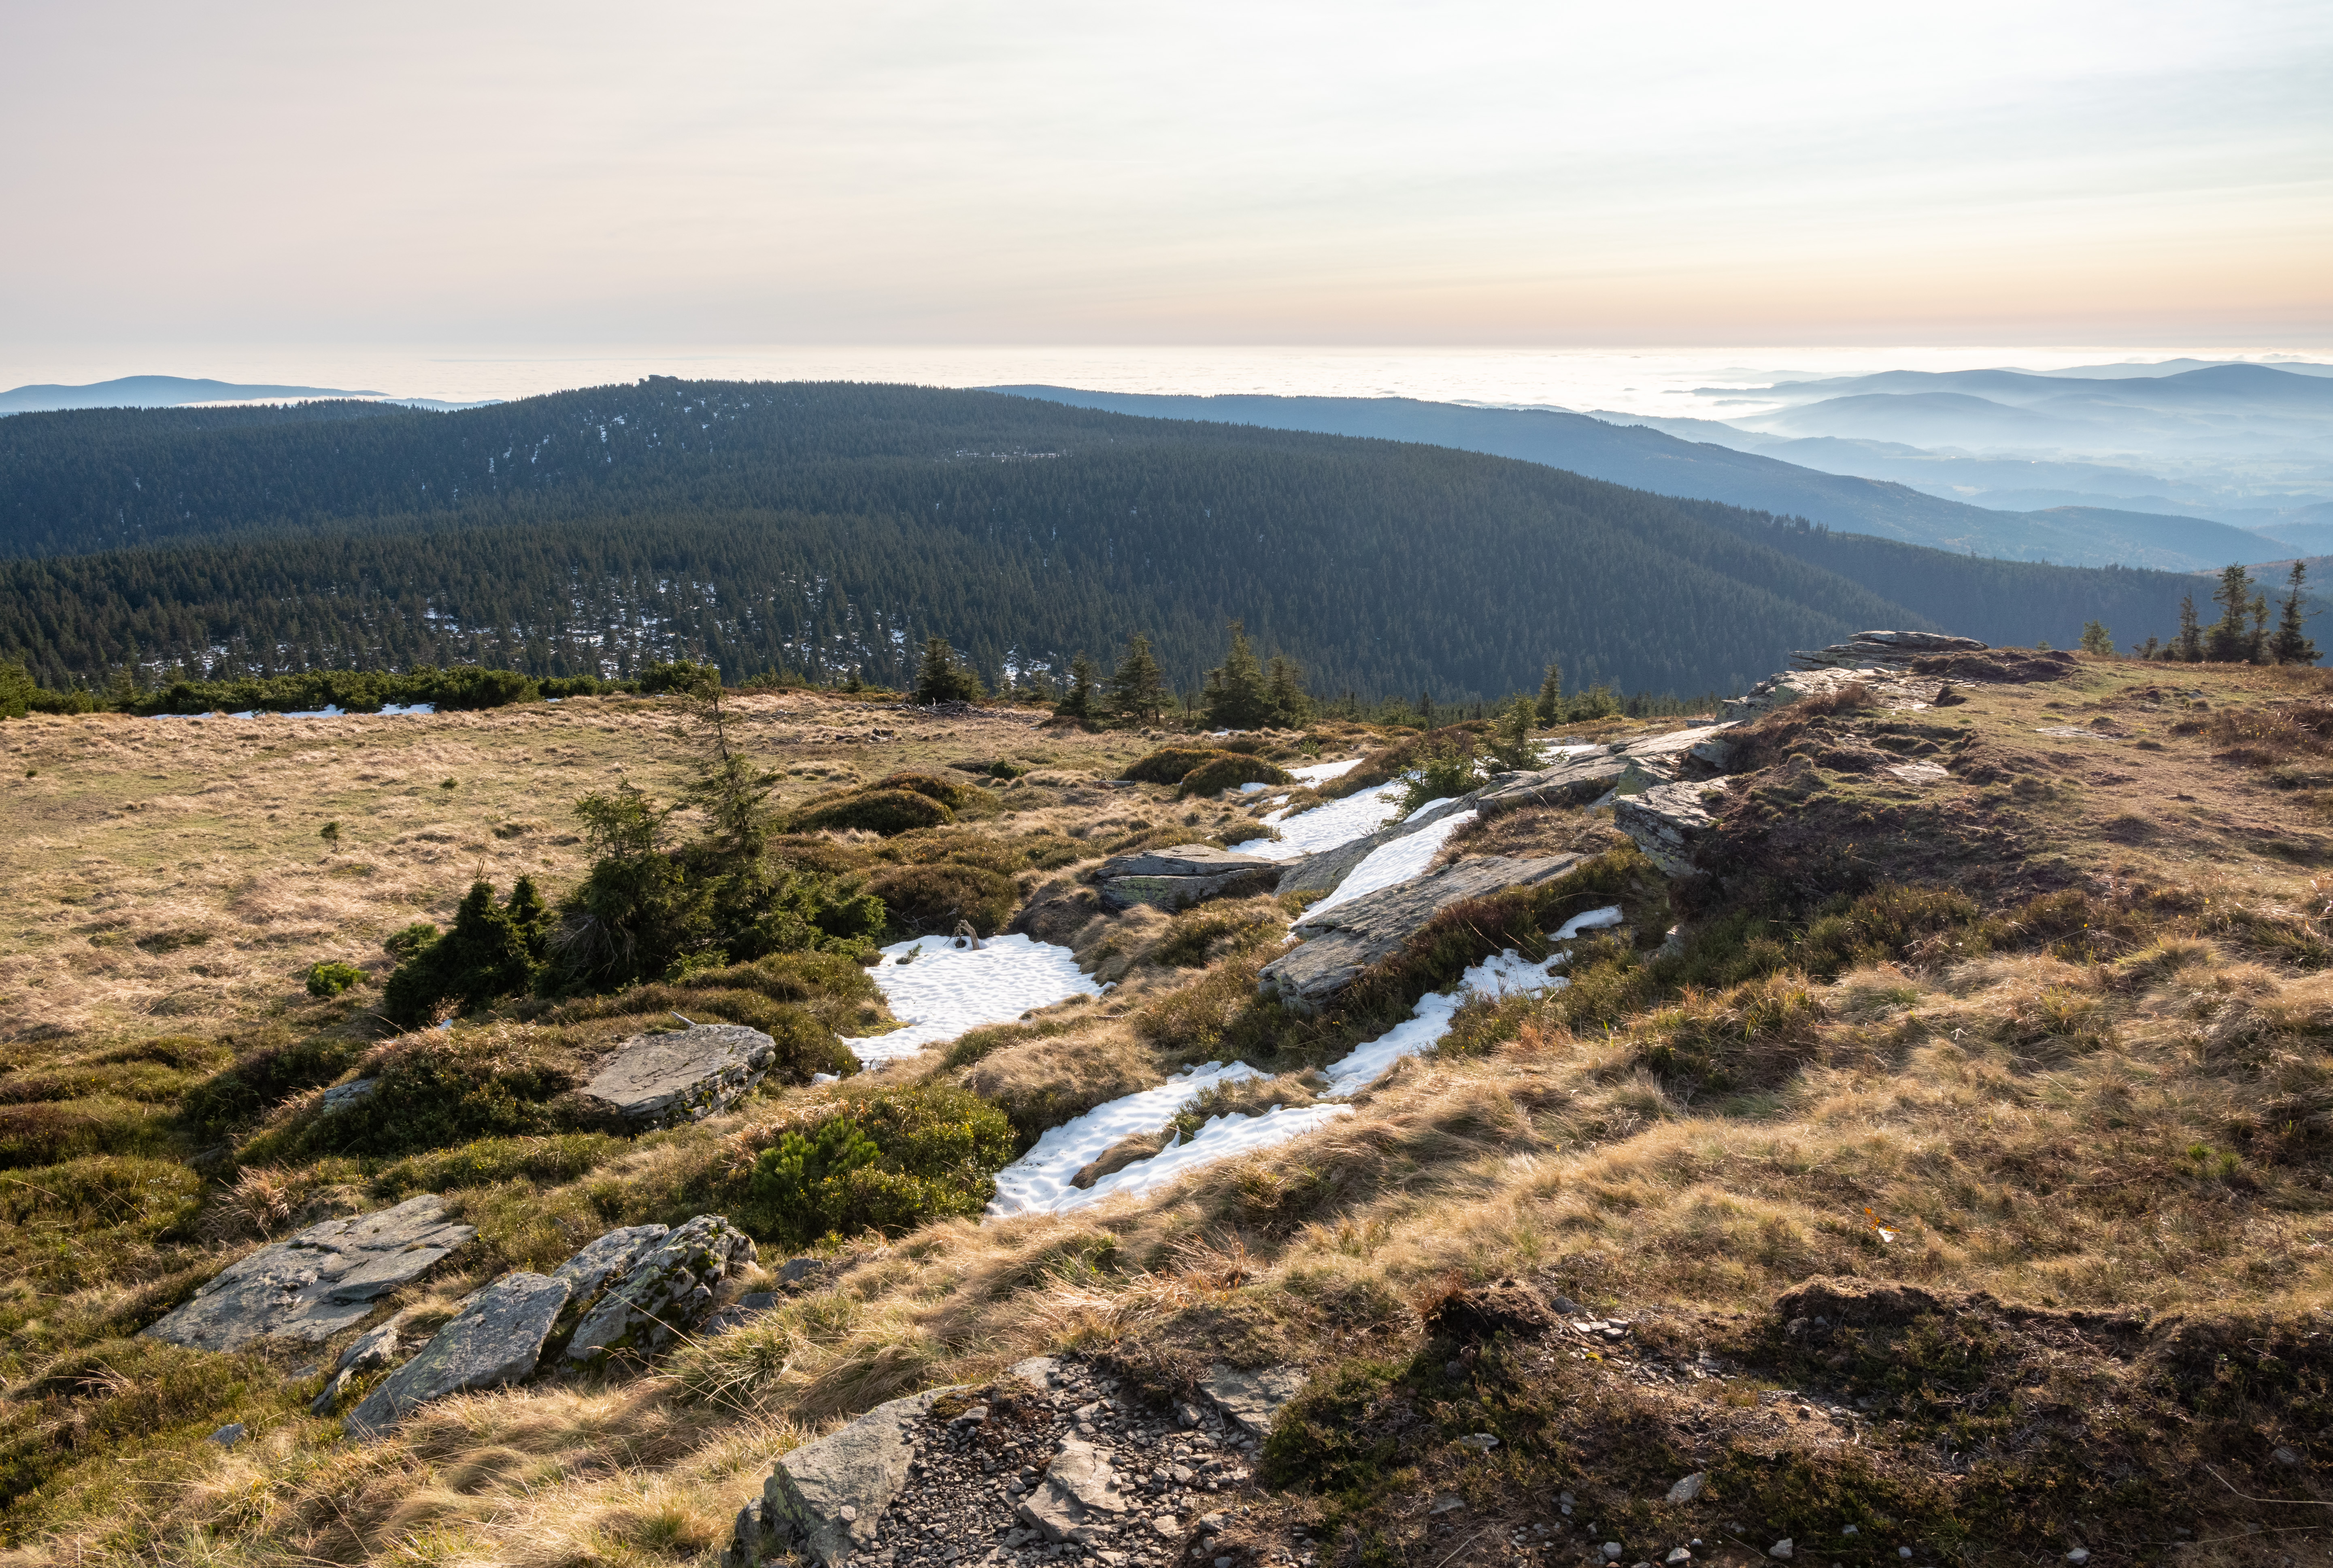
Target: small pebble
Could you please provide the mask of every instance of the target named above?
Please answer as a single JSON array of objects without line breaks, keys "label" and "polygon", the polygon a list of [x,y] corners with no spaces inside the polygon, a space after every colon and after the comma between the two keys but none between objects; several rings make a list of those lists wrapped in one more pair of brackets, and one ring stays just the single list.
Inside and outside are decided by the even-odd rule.
[{"label": "small pebble", "polygon": [[2087,1548],[2077,1546],[2067,1553],[2065,1560],[2079,1568],[2089,1560],[2090,1554]]}]

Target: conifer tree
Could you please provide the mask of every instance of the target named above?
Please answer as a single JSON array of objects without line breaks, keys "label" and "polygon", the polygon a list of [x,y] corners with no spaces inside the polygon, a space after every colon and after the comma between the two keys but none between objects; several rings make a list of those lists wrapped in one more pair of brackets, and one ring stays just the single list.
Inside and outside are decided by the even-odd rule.
[{"label": "conifer tree", "polygon": [[1096,664],[1085,653],[1080,652],[1074,655],[1070,663],[1068,686],[1055,710],[1057,716],[1073,718],[1082,722],[1090,722],[1095,716],[1098,674]]},{"label": "conifer tree", "polygon": [[1542,726],[1551,726],[1560,722],[1564,710],[1561,684],[1562,674],[1559,661],[1551,660],[1546,666],[1544,677],[1537,697],[1535,707],[1537,720]]},{"label": "conifer tree", "polygon": [[1304,687],[1301,669],[1292,660],[1276,654],[1271,661],[1267,688],[1267,700],[1272,710],[1272,722],[1282,728],[1301,728],[1310,722],[1314,705]]},{"label": "conifer tree", "polygon": [[2289,578],[2289,591],[2282,604],[2280,624],[2268,646],[2271,660],[2279,664],[2315,664],[2319,655],[2313,641],[2306,636],[2301,606],[2305,571],[2302,562],[2296,559]]},{"label": "conifer tree", "polygon": [[2183,597],[2179,616],[2179,629],[2170,646],[2172,651],[2169,656],[2180,662],[2201,662],[2203,657],[2202,633],[2192,593]]},{"label": "conifer tree", "polygon": [[2110,657],[2116,650],[2109,631],[2099,620],[2092,619],[2086,622],[2081,631],[2080,645],[2083,653]]},{"label": "conifer tree", "polygon": [[2232,564],[2223,569],[2212,598],[2223,607],[2222,617],[2205,632],[2205,656],[2209,661],[2225,663],[2249,662],[2251,656],[2251,628],[2247,625],[2253,607],[2253,581],[2242,564]]},{"label": "conifer tree", "polygon": [[1263,727],[1272,719],[1272,704],[1267,690],[1265,673],[1250,645],[1241,621],[1229,622],[1230,645],[1223,665],[1207,672],[1204,691],[1207,723],[1217,729],[1249,730]]},{"label": "conifer tree", "polygon": [[946,638],[936,635],[926,637],[919,662],[912,701],[921,705],[952,701],[973,702],[986,694],[977,674],[962,661]]},{"label": "conifer tree", "polygon": [[1157,722],[1169,697],[1160,668],[1151,653],[1147,638],[1137,633],[1128,636],[1127,647],[1107,685],[1111,717],[1124,723]]},{"label": "conifer tree", "polygon": [[1497,723],[1487,753],[1503,770],[1526,770],[1539,766],[1538,751],[1530,736],[1537,710],[1532,697],[1520,694],[1499,709]]}]

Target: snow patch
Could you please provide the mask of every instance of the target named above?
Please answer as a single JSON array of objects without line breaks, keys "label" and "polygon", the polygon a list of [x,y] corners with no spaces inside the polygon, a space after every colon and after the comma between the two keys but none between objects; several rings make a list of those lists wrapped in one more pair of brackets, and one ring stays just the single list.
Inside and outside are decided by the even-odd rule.
[{"label": "snow patch", "polygon": [[1624,918],[1620,906],[1611,905],[1586,912],[1569,920],[1553,934],[1552,940],[1560,942],[1570,940],[1584,932],[1620,925]]},{"label": "snow patch", "polygon": [[1124,1138],[1157,1131],[1208,1087],[1264,1076],[1245,1063],[1194,1067],[1159,1085],[1110,1101],[1044,1133],[1028,1153],[995,1174],[996,1194],[987,1210],[993,1218],[1035,1212],[1056,1212],[1088,1200],[1089,1191],[1071,1185],[1075,1174]]},{"label": "snow patch", "polygon": [[1360,861],[1329,896],[1307,909],[1305,919],[1370,893],[1423,875],[1430,861],[1455,830],[1476,818],[1475,810],[1455,811],[1405,837],[1378,846]]},{"label": "snow patch", "polygon": [[1315,786],[1342,776],[1360,765],[1363,759],[1357,757],[1339,761],[1310,764],[1287,770],[1292,777],[1308,785]]},{"label": "snow patch", "polygon": [[1306,1107],[1276,1106],[1258,1115],[1228,1114],[1211,1118],[1189,1142],[1175,1143],[1154,1157],[1126,1167],[1081,1191],[1072,1189],[1073,1200],[1064,1201],[1057,1212],[1084,1206],[1122,1194],[1147,1194],[1165,1188],[1190,1171],[1218,1162],[1287,1143],[1354,1113],[1349,1105],[1334,1104]]},{"label": "snow patch", "polygon": [[1280,828],[1279,840],[1253,839],[1233,846],[1234,851],[1276,861],[1294,860],[1347,843],[1385,826],[1406,786],[1393,782],[1283,818],[1282,813],[1268,814],[1263,820]]},{"label": "snow patch", "polygon": [[1540,963],[1522,959],[1515,949],[1507,949],[1466,970],[1452,993],[1430,993],[1419,1000],[1411,1018],[1324,1068],[1332,1084],[1326,1095],[1344,1098],[1366,1089],[1400,1059],[1433,1049],[1448,1032],[1455,1012],[1466,999],[1516,994],[1541,994],[1566,988],[1570,980],[1553,972],[1566,964],[1569,955],[1559,953]]},{"label": "snow patch", "polygon": [[887,1034],[844,1040],[863,1063],[904,1057],[980,1026],[1014,1021],[1024,1012],[1079,994],[1099,996],[1100,989],[1079,970],[1070,949],[1013,934],[986,939],[981,948],[955,948],[942,938],[926,938],[888,945],[869,974],[905,1027]]}]

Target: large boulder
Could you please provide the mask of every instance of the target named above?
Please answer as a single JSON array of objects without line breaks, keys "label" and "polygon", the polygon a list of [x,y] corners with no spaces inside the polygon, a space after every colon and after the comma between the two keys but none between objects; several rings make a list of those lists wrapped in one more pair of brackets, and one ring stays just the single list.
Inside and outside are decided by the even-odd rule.
[{"label": "large boulder", "polygon": [[1908,666],[1913,659],[1925,655],[1986,651],[1989,645],[1974,639],[1938,633],[1910,631],[1875,630],[1861,632],[1847,641],[1819,650],[1795,652],[1790,656],[1792,667],[1802,670],[1823,667],[1901,669]]},{"label": "large boulder", "polygon": [[1216,898],[1246,896],[1272,891],[1283,870],[1282,863],[1210,846],[1193,844],[1113,857],[1104,862],[1095,874],[1105,904],[1121,910],[1143,904],[1171,913]]},{"label": "large boulder", "polygon": [[1440,911],[1456,904],[1554,879],[1581,863],[1580,855],[1529,859],[1489,856],[1461,860],[1433,873],[1358,897],[1298,921],[1292,929],[1303,942],[1261,970],[1260,984],[1297,1011],[1309,1011],[1327,1001],[1374,964],[1399,951],[1409,937]]},{"label": "large boulder", "polygon": [[322,1221],[285,1240],[254,1251],[205,1285],[193,1298],[143,1331],[146,1334],[196,1348],[226,1352],[259,1337],[273,1335],[318,1344],[368,1316],[380,1297],[425,1274],[476,1234],[472,1227],[447,1220],[443,1199],[425,1194],[376,1213]]},{"label": "large boulder", "polygon": [[878,1522],[905,1483],[914,1454],[913,1435],[934,1402],[956,1389],[939,1389],[881,1404],[833,1433],[780,1456],[764,1485],[762,1523],[823,1568],[834,1568],[878,1541]]},{"label": "large boulder", "polygon": [[713,1313],[715,1290],[732,1270],[754,1259],[754,1242],[719,1216],[699,1215],[668,1234],[629,1268],[622,1279],[585,1314],[568,1342],[567,1356],[573,1361],[595,1364],[619,1352],[644,1356],[662,1348],[677,1335],[695,1331]]},{"label": "large boulder", "polygon": [[569,1283],[571,1305],[586,1305],[598,1298],[610,1281],[627,1275],[670,1234],[670,1228],[659,1223],[619,1229],[601,1235],[560,1266],[552,1276]]},{"label": "large boulder", "polygon": [[421,1405],[456,1392],[504,1386],[533,1374],[568,1293],[567,1282],[523,1271],[506,1275],[465,1299],[454,1317],[409,1361],[391,1373],[347,1417],[347,1430],[360,1438],[375,1438],[391,1429]]},{"label": "large boulder", "polygon": [[1628,771],[1631,760],[1607,752],[1573,758],[1548,769],[1531,772],[1483,791],[1475,805],[1485,817],[1531,806],[1587,806],[1612,790]]},{"label": "large boulder", "polygon": [[1675,877],[1694,869],[1695,854],[1717,825],[1704,797],[1722,798],[1723,786],[1701,782],[1684,782],[1661,786],[1614,802],[1615,822],[1663,872]]},{"label": "large boulder", "polygon": [[598,1103],[632,1131],[643,1131],[701,1118],[726,1108],[760,1083],[769,1071],[775,1049],[772,1037],[761,1031],[739,1025],[696,1025],[677,1031],[638,1036],[627,1041],[581,1093],[585,1099]]}]

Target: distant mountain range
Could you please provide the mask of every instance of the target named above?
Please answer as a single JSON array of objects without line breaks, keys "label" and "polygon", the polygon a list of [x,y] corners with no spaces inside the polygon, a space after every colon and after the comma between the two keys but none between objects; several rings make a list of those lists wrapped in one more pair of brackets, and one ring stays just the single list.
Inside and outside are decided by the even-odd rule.
[{"label": "distant mountain range", "polygon": [[[1398,398],[1342,398],[1251,396],[1188,397],[1094,392],[1054,387],[1017,386],[991,390],[1118,413],[1428,444],[1537,462],[1632,488],[1796,516],[1839,530],[1992,558],[2082,566],[2125,565],[2184,572],[2289,557],[2302,541],[2275,540],[2208,519],[2082,506],[2023,512],[2002,512],[1940,498],[1898,483],[1827,472],[1705,441],[1681,439],[1653,425],[1704,426],[1711,421],[1618,422],[1632,416],[1471,406]],[[1716,425],[1738,440],[1741,431]]]},{"label": "distant mountain range", "polygon": [[442,411],[485,406],[424,398],[391,397],[377,391],[267,384],[249,384],[167,376],[135,376],[81,386],[45,384],[23,386],[0,394],[0,415],[100,408],[166,408],[222,403],[357,399],[391,402],[404,406]]}]

